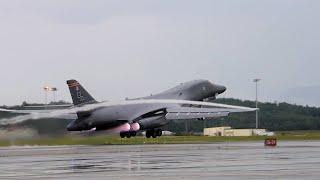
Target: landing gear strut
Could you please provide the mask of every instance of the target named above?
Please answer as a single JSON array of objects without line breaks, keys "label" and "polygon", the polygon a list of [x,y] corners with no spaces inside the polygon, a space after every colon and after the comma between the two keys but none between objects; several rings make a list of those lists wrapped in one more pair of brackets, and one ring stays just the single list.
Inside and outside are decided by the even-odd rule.
[{"label": "landing gear strut", "polygon": [[137,133],[136,131],[129,131],[127,132],[122,132],[120,133],[120,137],[123,138],[127,137],[128,138],[134,137],[138,134]]},{"label": "landing gear strut", "polygon": [[152,138],[150,137],[156,138],[162,136],[162,130],[160,129],[150,129],[152,130],[147,130],[146,133],[146,137],[148,138]]}]

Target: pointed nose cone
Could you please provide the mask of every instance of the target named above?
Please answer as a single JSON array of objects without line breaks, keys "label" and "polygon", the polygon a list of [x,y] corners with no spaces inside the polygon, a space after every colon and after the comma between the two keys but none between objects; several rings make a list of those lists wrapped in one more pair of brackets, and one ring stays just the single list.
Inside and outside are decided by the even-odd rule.
[{"label": "pointed nose cone", "polygon": [[219,85],[215,85],[216,93],[220,94],[224,93],[227,89],[225,86]]}]

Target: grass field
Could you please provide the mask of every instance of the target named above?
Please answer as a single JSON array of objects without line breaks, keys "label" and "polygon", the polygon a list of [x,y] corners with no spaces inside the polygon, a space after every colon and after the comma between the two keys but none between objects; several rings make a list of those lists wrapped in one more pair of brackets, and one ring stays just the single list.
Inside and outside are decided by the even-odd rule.
[{"label": "grass field", "polygon": [[[136,137],[128,139],[123,139],[119,137],[115,136],[103,136],[99,136],[81,137],[72,137],[68,136],[64,137],[58,137],[38,138],[27,140],[0,140],[0,146],[24,146],[47,145],[51,146],[56,145],[126,145],[149,144],[190,144],[188,143],[197,144],[205,143],[228,142],[235,142],[258,141],[264,141],[265,137],[258,136],[244,137],[217,137],[195,136],[164,136],[159,138],[153,139],[148,139],[144,137]],[[277,136],[275,136],[279,141],[284,140],[320,140],[320,131],[291,131],[287,132],[277,132]]]}]

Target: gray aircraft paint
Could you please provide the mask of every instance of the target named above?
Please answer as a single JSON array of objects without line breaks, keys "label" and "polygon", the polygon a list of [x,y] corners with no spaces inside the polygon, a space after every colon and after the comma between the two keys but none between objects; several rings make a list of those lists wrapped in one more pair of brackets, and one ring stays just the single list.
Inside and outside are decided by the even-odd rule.
[{"label": "gray aircraft paint", "polygon": [[[74,131],[89,130],[94,128],[97,130],[104,130],[115,127],[127,122],[129,123],[138,122],[142,126],[142,130],[159,127],[167,124],[169,121],[166,117],[166,110],[175,107],[180,107],[180,105],[174,104],[133,104],[135,105],[111,106],[88,112],[82,112],[78,119],[70,123],[67,128],[70,131]],[[158,94],[153,95],[146,97],[138,98],[133,100],[150,99],[171,99],[182,100],[199,101],[210,98],[214,98],[218,94],[222,93],[227,89],[223,86],[213,84],[207,80],[196,80],[184,83],[183,83],[178,86]],[[76,105],[81,105],[80,101],[84,104],[95,101],[89,93],[75,80],[66,81],[69,86],[72,98]],[[152,112],[156,113],[162,111],[164,112],[158,115],[156,114],[152,114]],[[87,102],[82,100],[87,98]],[[84,96],[76,95],[80,94]]]},{"label": "gray aircraft paint", "polygon": [[92,130],[96,131],[105,130],[109,130],[121,127],[126,127],[126,130],[119,130],[122,137],[126,132],[126,137],[130,137],[132,132],[135,135],[138,130],[147,130],[147,134],[153,134],[152,137],[160,136],[160,127],[165,125],[174,120],[214,118],[226,116],[234,112],[246,112],[255,111],[258,109],[237,106],[233,106],[208,102],[213,99],[219,94],[223,93],[227,89],[223,86],[214,84],[206,80],[197,80],[183,83],[176,87],[155,95],[133,99],[128,99],[124,101],[114,102],[97,102],[75,79],[67,81],[74,104],[74,106],[60,110],[32,111],[24,110],[14,110],[0,109],[0,111],[15,113],[28,114],[12,118],[1,120],[1,125],[19,123],[28,120],[34,120],[44,118],[54,118],[73,114],[77,116],[66,128],[70,131],[83,131]]}]

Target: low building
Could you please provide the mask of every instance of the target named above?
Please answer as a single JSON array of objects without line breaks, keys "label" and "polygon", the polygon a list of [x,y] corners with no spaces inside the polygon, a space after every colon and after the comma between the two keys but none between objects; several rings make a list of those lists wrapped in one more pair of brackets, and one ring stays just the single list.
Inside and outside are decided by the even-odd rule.
[{"label": "low building", "polygon": [[232,128],[230,127],[215,127],[213,128],[205,128],[204,131],[204,136],[226,136],[226,130],[230,130]]},{"label": "low building", "polygon": [[212,128],[205,128],[204,131],[204,136],[272,136],[275,134],[272,132],[267,132],[266,129],[233,129],[230,127],[214,127]]}]

